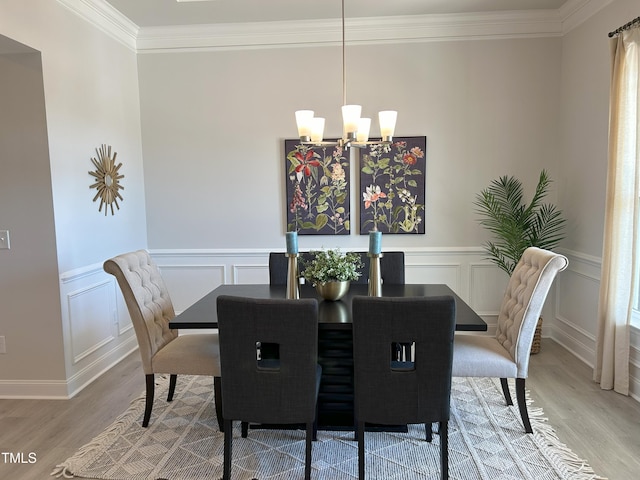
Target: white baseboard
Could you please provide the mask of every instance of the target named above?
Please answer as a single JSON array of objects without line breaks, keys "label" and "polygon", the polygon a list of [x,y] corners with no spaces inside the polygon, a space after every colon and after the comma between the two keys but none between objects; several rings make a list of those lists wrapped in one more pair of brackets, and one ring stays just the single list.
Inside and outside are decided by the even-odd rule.
[{"label": "white baseboard", "polygon": [[89,384],[138,348],[135,336],[131,339],[96,360],[66,381],[36,380],[0,380],[0,399],[34,399],[65,400],[73,397]]}]

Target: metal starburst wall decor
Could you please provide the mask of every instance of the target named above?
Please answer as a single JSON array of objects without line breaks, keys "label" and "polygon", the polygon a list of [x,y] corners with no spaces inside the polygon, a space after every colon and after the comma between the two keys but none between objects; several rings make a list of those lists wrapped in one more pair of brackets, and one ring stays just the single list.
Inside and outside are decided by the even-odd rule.
[{"label": "metal starburst wall decor", "polygon": [[109,207],[113,216],[114,214],[114,205],[119,211],[118,199],[123,200],[123,198],[118,191],[125,188],[118,182],[125,176],[119,173],[122,163],[115,164],[117,152],[111,152],[111,147],[103,144],[99,149],[96,149],[97,158],[90,158],[97,170],[87,172],[98,180],[89,187],[94,188],[98,191],[93,199],[94,203],[100,197],[100,202],[99,211],[102,211],[102,207],[105,206],[105,217],[107,214]]}]

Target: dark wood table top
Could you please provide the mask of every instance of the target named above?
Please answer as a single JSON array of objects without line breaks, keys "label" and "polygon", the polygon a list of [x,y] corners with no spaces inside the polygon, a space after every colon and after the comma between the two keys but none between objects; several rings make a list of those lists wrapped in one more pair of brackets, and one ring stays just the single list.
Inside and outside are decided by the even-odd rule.
[{"label": "dark wood table top", "polygon": [[[272,286],[264,284],[226,284],[218,287],[192,305],[169,322],[169,327],[175,329],[196,329],[217,328],[217,312],[216,303],[218,295],[227,295],[257,298],[285,298],[286,286]],[[475,312],[446,285],[442,284],[407,284],[403,285],[382,285],[382,295],[386,297],[436,296],[449,295],[453,296],[456,302],[456,331],[487,331],[487,324]],[[367,296],[369,286],[361,284],[351,284],[348,293],[339,301],[325,301],[317,294],[316,289],[308,285],[300,285],[300,298],[318,298],[319,314],[319,329],[351,329],[352,318],[351,305],[354,296]]]}]

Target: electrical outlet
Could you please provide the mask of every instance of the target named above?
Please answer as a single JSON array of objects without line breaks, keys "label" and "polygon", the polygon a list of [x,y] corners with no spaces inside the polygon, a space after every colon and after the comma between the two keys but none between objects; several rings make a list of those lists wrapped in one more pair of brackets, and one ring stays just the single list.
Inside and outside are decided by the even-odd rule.
[{"label": "electrical outlet", "polygon": [[4,336],[0,336],[0,354],[6,354],[6,347],[5,338]]},{"label": "electrical outlet", "polygon": [[10,249],[10,244],[9,231],[7,230],[0,230],[0,249]]}]

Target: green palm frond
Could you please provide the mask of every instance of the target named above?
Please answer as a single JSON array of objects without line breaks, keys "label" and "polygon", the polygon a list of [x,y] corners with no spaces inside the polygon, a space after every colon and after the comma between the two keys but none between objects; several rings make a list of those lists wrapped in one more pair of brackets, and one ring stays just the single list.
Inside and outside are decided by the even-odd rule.
[{"label": "green palm frond", "polygon": [[479,223],[489,231],[496,239],[485,244],[489,259],[510,275],[525,249],[530,246],[548,249],[554,249],[564,237],[565,220],[562,216],[562,212],[553,205],[541,203],[548,193],[551,182],[546,171],[542,170],[531,202],[527,206],[523,202],[523,186],[519,180],[511,176],[504,176],[492,181],[488,187],[477,194],[474,204],[481,218]]}]

